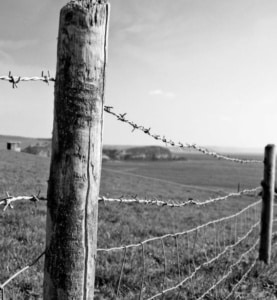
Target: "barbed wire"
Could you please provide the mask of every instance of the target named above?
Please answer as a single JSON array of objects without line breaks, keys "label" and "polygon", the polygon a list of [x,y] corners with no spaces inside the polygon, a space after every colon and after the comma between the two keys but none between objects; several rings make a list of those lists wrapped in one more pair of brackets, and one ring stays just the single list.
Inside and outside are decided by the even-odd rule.
[{"label": "barbed wire", "polygon": [[142,131],[142,132],[156,140],[161,141],[167,145],[169,145],[173,147],[177,147],[183,149],[187,148],[188,149],[192,149],[202,153],[206,155],[211,156],[215,158],[234,162],[243,164],[250,163],[263,163],[262,161],[256,160],[247,160],[236,158],[231,157],[224,155],[218,153],[210,150],[204,147],[200,146],[196,144],[176,142],[172,141],[172,140],[160,135],[151,133],[151,128],[149,128],[139,125],[134,122],[127,119],[126,117],[126,113],[123,114],[117,113],[113,111],[113,107],[109,106],[105,106],[104,109],[106,112],[114,116],[120,121],[124,123],[129,124],[133,129],[133,131],[138,130]]},{"label": "barbed wire", "polygon": [[[234,162],[243,164],[252,163],[264,163],[260,160],[242,159],[236,158],[224,155],[208,149],[204,147],[200,146],[196,144],[188,143],[175,142],[161,135],[151,133],[151,129],[141,125],[136,124],[135,122],[131,121],[126,118],[126,113],[121,114],[114,112],[112,106],[104,106],[104,110],[108,113],[116,117],[120,121],[128,124],[135,130],[139,130],[156,140],[161,141],[167,145],[183,149],[187,148],[188,149],[192,149],[196,151],[200,152],[208,156],[211,156],[215,158]],[[4,80],[10,82],[13,88],[18,88],[17,83],[25,81],[42,81],[48,84],[51,82],[55,82],[55,78],[50,75],[49,70],[46,76],[43,71],[40,77],[28,77],[14,76],[9,72],[8,76],[0,76],[0,80]]]},{"label": "barbed wire", "polygon": [[[195,269],[192,273],[183,280],[180,282],[175,286],[167,289],[147,299],[148,300],[152,300],[164,295],[177,289],[178,289],[190,280],[194,279],[193,278],[201,269],[210,265],[219,259],[230,250],[231,250],[236,247],[246,239],[250,236],[254,229],[260,225],[260,221],[259,221],[251,227],[249,231],[243,236],[237,240],[234,244],[226,246],[225,249],[213,258],[206,262],[205,262],[197,267]],[[212,289],[210,287],[209,291]],[[204,294],[204,296],[208,294]],[[260,239],[256,240],[259,241],[259,240]],[[201,299],[203,298],[198,298]]]},{"label": "barbed wire", "polygon": [[118,198],[107,198],[103,196],[99,197],[99,201],[105,202],[103,203],[110,202],[115,202],[129,204],[134,203],[147,205],[166,206],[173,208],[178,208],[190,205],[197,206],[202,206],[220,201],[223,201],[228,199],[232,197],[239,197],[243,195],[248,195],[259,192],[262,188],[260,187],[256,187],[258,188],[250,189],[246,189],[242,191],[234,193],[234,192],[227,195],[205,200],[204,201],[196,200],[188,200],[184,202],[180,203],[174,203],[173,200],[164,201],[160,200],[142,199],[137,198],[137,195],[129,198],[122,197]]},{"label": "barbed wire", "polygon": [[263,201],[261,200],[249,205],[237,213],[232,215],[215,220],[209,222],[198,226],[192,229],[181,232],[167,234],[159,237],[154,237],[143,241],[139,243],[116,247],[110,248],[104,249],[106,248],[100,248],[96,250],[99,252],[106,252],[117,251],[126,249],[133,248],[141,247],[141,245],[151,242],[159,240],[168,238],[169,237],[177,237],[185,235],[199,230],[205,227],[231,219],[236,217],[240,215],[251,208],[257,206]]},{"label": "barbed wire", "polygon": [[34,202],[36,203],[36,202],[40,201],[39,194],[40,196],[40,191],[36,197],[36,195],[26,196],[11,196],[7,191],[6,195],[8,196],[4,197],[6,198],[0,199],[0,205],[4,205],[3,211],[6,211],[7,208],[13,208],[12,202],[13,203],[17,201],[22,201],[22,200]]},{"label": "barbed wire", "polygon": [[[113,107],[105,106],[104,110],[108,113],[114,116],[120,121],[129,124],[135,130],[139,130],[155,139],[173,147],[178,147],[182,149],[186,148],[195,150],[204,154],[215,158],[243,164],[252,163],[262,163],[262,161],[256,160],[248,160],[230,157],[210,150],[195,144],[175,142],[163,136],[151,133],[151,128],[147,128],[127,119],[125,114],[120,114],[113,111]],[[261,187],[253,189],[246,189],[237,193],[231,193],[227,195],[202,201],[196,200],[191,200],[181,203],[174,203],[158,200],[150,200],[138,199],[137,196],[130,199],[122,198],[113,198],[99,197],[98,201],[109,202],[132,203],[147,204],[152,205],[174,207],[181,207],[189,205],[193,205],[200,206],[229,199],[231,197],[238,197],[244,195],[251,194],[260,191]],[[97,252],[107,252],[119,250],[125,250],[123,262],[125,260],[126,250],[129,248],[140,247],[144,250],[144,244],[154,241],[161,240],[164,248],[163,239],[170,237],[176,238],[183,235],[197,231],[205,227],[234,218],[251,208],[261,203],[261,199],[243,209],[238,213],[212,221],[189,230],[172,234],[167,234],[160,237],[154,237],[146,240],[138,244],[134,244],[106,249],[97,248]],[[230,250],[238,245],[247,238],[261,222],[256,222],[246,234],[238,239],[234,244],[226,246],[224,250],[208,261],[195,268],[194,272],[176,286],[168,289],[148,299],[149,300],[154,299],[180,287],[186,282],[194,277],[199,270],[205,266],[212,264]],[[29,81],[41,81],[48,84],[55,81],[55,78],[50,76],[50,72],[46,76],[43,71],[40,77],[27,77],[13,76],[10,71],[8,76],[0,76],[0,80],[11,82],[13,88],[17,88],[20,82]],[[232,274],[234,268],[238,266],[246,255],[248,255],[257,245],[260,239],[257,239],[253,246],[241,255],[237,261],[229,267],[229,271],[225,275],[196,300],[202,300],[222,282]],[[34,202],[40,201],[39,194],[36,196],[10,196],[7,192],[7,197],[0,200],[0,205],[4,205],[4,212],[8,207],[13,208],[12,203],[22,200],[26,200]],[[3,283],[0,286],[4,298],[4,289],[6,285],[23,272],[27,270],[38,262],[45,253],[44,250],[33,262],[16,273]],[[242,277],[233,287],[226,299],[229,299],[238,287],[245,279],[254,267],[257,261],[257,257]],[[121,271],[123,273],[124,262]],[[141,281],[143,285],[144,277]],[[164,267],[166,270],[166,261]],[[273,219],[275,223],[277,219]],[[273,235],[277,233],[275,231]]]},{"label": "barbed wire", "polygon": [[29,77],[13,76],[11,72],[11,70],[8,75],[9,76],[0,76],[0,80],[2,80],[7,81],[11,83],[13,88],[17,88],[18,86],[16,85],[20,83],[18,82],[31,81],[41,81],[47,83],[49,86],[49,82],[55,82],[55,78],[51,76],[49,70],[46,75],[42,70],[41,76],[39,77],[37,76],[33,77]]},{"label": "barbed wire", "polygon": [[[174,203],[174,200],[169,200],[165,201],[161,200],[145,199],[139,199],[137,195],[127,198],[123,196],[118,198],[108,198],[104,196],[100,196],[98,199],[99,202],[109,203],[116,202],[116,203],[131,204],[133,203],[147,205],[164,207],[165,206],[172,208],[177,208],[184,207],[189,205],[196,206],[202,206],[226,200],[233,197],[239,197],[245,195],[250,195],[259,192],[261,189],[261,187],[250,189],[246,189],[239,192],[234,192],[227,195],[209,199],[201,201],[202,200],[188,200],[184,202],[178,203]],[[6,211],[7,208],[13,208],[12,204],[13,202],[25,200],[26,201],[37,202],[41,200],[48,200],[43,197],[39,197],[40,193],[38,195],[24,196],[12,196],[7,193],[7,197],[0,200],[0,206],[4,205],[3,211]]]}]

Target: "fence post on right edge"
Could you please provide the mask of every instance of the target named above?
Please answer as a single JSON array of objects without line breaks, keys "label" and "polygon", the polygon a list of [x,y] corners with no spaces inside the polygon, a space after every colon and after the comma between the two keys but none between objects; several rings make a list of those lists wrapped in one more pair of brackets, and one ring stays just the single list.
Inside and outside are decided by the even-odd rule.
[{"label": "fence post on right edge", "polygon": [[271,249],[272,235],[273,213],[274,192],[275,178],[275,160],[276,162],[275,153],[275,145],[267,145],[265,149],[264,166],[264,178],[262,182],[262,186],[263,190],[262,195],[262,201],[261,224],[260,249],[259,250],[259,259],[265,263],[269,265],[271,258]]}]

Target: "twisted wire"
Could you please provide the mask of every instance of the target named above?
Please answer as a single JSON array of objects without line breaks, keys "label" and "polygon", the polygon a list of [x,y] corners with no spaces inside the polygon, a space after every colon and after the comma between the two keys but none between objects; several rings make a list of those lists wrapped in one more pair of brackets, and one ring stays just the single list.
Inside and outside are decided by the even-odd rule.
[{"label": "twisted wire", "polygon": [[[98,199],[99,202],[103,202],[105,203],[110,202],[110,203],[114,202],[127,204],[131,204],[133,203],[147,205],[158,206],[162,206],[160,207],[166,206],[172,208],[177,208],[184,207],[189,205],[198,206],[202,206],[226,200],[233,197],[239,197],[245,195],[249,195],[254,194],[260,191],[262,187],[258,187],[251,189],[246,189],[242,191],[234,193],[230,193],[227,195],[205,200],[202,201],[198,200],[188,200],[184,202],[180,203],[174,203],[173,200],[164,201],[160,200],[143,199],[139,199],[135,196],[127,199],[123,197],[117,198],[107,198],[104,196],[100,196]],[[38,195],[24,196],[12,196],[7,193],[7,197],[0,199],[0,206],[4,204],[4,212],[8,208],[13,208],[12,204],[13,202],[25,200],[26,201],[36,202],[42,200],[48,200]]]},{"label": "twisted wire", "polygon": [[230,193],[227,195],[205,200],[204,201],[194,200],[188,200],[184,202],[180,203],[174,203],[172,202],[173,200],[164,201],[160,200],[156,200],[138,199],[137,196],[132,197],[128,199],[123,197],[117,198],[107,198],[103,196],[99,197],[98,201],[109,202],[115,202],[129,204],[134,203],[147,205],[166,206],[173,208],[178,208],[190,205],[201,206],[214,203],[220,201],[228,200],[230,198],[235,197],[239,197],[243,195],[248,195],[259,192],[261,190],[261,186],[256,188],[250,189],[246,189],[242,191],[235,193]]},{"label": "twisted wire", "polygon": [[0,205],[4,205],[3,211],[6,211],[7,208],[13,208],[13,207],[12,203],[18,201],[24,200],[26,201],[37,202],[41,199],[39,199],[39,192],[37,196],[36,195],[28,196],[17,196],[17,197],[9,195],[9,193],[6,193],[7,197],[0,199]]},{"label": "twisted wire", "polygon": [[200,225],[192,229],[184,231],[185,232],[179,232],[172,234],[168,234],[158,237],[154,237],[146,240],[142,242],[136,244],[132,244],[124,246],[115,247],[106,249],[104,248],[100,248],[96,250],[99,252],[105,252],[118,251],[127,248],[134,248],[141,247],[142,244],[147,244],[147,243],[170,237],[176,238],[174,237],[179,236],[180,236],[191,233],[211,225],[225,221],[236,217],[240,215],[249,209],[256,206],[260,204],[262,200],[261,200],[249,205],[237,213],[232,215],[208,222],[208,223]]},{"label": "twisted wire", "polygon": [[204,147],[200,146],[196,144],[176,142],[172,141],[172,140],[160,135],[151,133],[151,128],[149,128],[139,125],[134,122],[127,119],[126,117],[126,113],[123,114],[117,113],[113,111],[113,107],[109,106],[105,106],[104,109],[106,112],[112,115],[117,118],[117,120],[130,125],[133,129],[133,131],[135,130],[139,130],[149,136],[155,139],[156,140],[161,141],[167,145],[176,146],[182,149],[186,148],[195,150],[209,156],[211,156],[215,158],[234,162],[243,164],[252,163],[262,163],[262,161],[256,160],[247,160],[236,158],[231,157],[224,155],[218,153],[210,150]]},{"label": "twisted wire", "polygon": [[[180,282],[175,286],[167,289],[147,299],[148,300],[152,300],[157,298],[163,295],[164,294],[171,292],[179,288],[184,285],[188,281],[193,279],[193,278],[201,269],[210,265],[219,259],[230,250],[236,247],[248,237],[250,236],[250,235],[254,230],[254,229],[260,225],[260,222],[258,222],[252,226],[249,231],[236,242],[233,244],[228,246],[221,252],[211,259],[209,261],[205,262],[197,267],[195,267],[195,270],[188,276],[182,281]],[[216,287],[214,284],[208,291],[203,294],[199,300],[204,298],[208,293]],[[259,241],[259,238],[254,245],[254,249]],[[229,267],[232,268],[232,267],[233,266]]]},{"label": "twisted wire", "polygon": [[13,76],[11,72],[9,72],[8,76],[0,76],[0,80],[2,80],[7,81],[11,83],[13,88],[17,88],[19,86],[17,86],[19,82],[32,81],[41,81],[47,83],[49,86],[49,82],[54,82],[55,80],[55,78],[51,76],[49,70],[47,74],[45,74],[42,70],[41,76],[39,77],[37,76],[33,77],[29,77]]}]

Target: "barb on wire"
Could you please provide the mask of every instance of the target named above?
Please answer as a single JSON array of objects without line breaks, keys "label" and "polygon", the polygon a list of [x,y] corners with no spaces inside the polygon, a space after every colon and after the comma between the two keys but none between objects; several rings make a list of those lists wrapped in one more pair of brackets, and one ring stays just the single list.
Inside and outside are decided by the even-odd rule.
[{"label": "barb on wire", "polygon": [[4,205],[3,211],[6,211],[8,207],[9,208],[13,209],[13,207],[12,203],[16,202],[17,201],[22,201],[22,200],[34,202],[36,203],[36,202],[40,201],[39,194],[40,196],[40,192],[39,191],[38,195],[24,196],[17,196],[17,197],[9,195],[8,191],[6,194],[6,197],[2,199],[0,199],[0,205]]},{"label": "barb on wire", "polygon": [[150,238],[140,243],[127,245],[126,246],[122,246],[110,248],[104,249],[106,248],[100,248],[96,250],[99,252],[106,252],[117,251],[122,250],[126,248],[135,248],[139,247],[143,244],[147,244],[147,243],[170,237],[182,236],[199,230],[208,226],[228,220],[232,219],[240,215],[251,208],[254,207],[262,202],[262,200],[261,200],[249,205],[237,213],[232,215],[215,220],[198,226],[192,229],[181,232],[174,233],[163,235],[164,236]]},{"label": "barb on wire", "polygon": [[2,80],[7,81],[11,83],[13,88],[17,88],[18,86],[16,85],[20,82],[29,81],[41,81],[47,83],[49,86],[49,82],[54,82],[55,80],[55,78],[51,76],[49,71],[45,74],[42,70],[41,76],[39,77],[37,76],[33,77],[29,77],[13,76],[11,72],[11,70],[8,75],[9,76],[0,76],[0,80]]},{"label": "barb on wire", "polygon": [[222,196],[202,201],[198,200],[188,200],[184,202],[180,203],[174,203],[173,200],[164,201],[160,200],[156,200],[138,199],[137,196],[133,197],[131,197],[128,199],[123,197],[117,198],[107,198],[103,196],[98,199],[99,202],[103,201],[104,203],[107,202],[113,202],[124,203],[129,204],[134,203],[147,205],[166,206],[173,208],[177,208],[184,207],[189,205],[202,206],[220,201],[223,201],[228,199],[232,197],[239,197],[243,195],[248,195],[259,192],[261,190],[261,186],[253,189],[246,189],[242,191],[235,193],[231,193],[225,196]]},{"label": "barb on wire", "polygon": [[[193,272],[183,280],[180,282],[175,286],[169,288],[147,299],[148,300],[152,300],[158,298],[163,295],[178,289],[190,280],[192,280],[201,269],[210,265],[218,260],[225,254],[230,250],[234,249],[236,247],[242,242],[253,232],[255,228],[259,226],[260,222],[257,222],[257,223],[253,225],[249,231],[235,243],[226,247],[223,251],[218,254],[213,258],[208,261],[207,261],[195,268]],[[223,281],[222,278],[217,284],[212,287],[207,291],[199,298],[196,300],[205,299],[203,298],[210,293],[219,283]],[[252,251],[252,248],[255,248],[260,239],[257,239],[257,240],[253,246],[246,252],[242,255],[243,256]],[[237,261],[238,264],[242,259],[242,257]],[[234,269],[231,265],[229,269]],[[225,278],[226,279],[231,273]]]},{"label": "barb on wire", "polygon": [[200,146],[196,144],[187,143],[175,142],[163,136],[151,133],[151,128],[147,128],[143,126],[139,125],[134,122],[127,119],[126,117],[126,113],[122,114],[117,113],[113,111],[113,107],[109,106],[105,106],[104,109],[106,112],[114,116],[120,121],[130,125],[132,128],[133,126],[133,131],[135,130],[139,130],[143,132],[149,136],[157,140],[161,141],[167,145],[174,146],[178,147],[182,149],[186,148],[195,150],[209,156],[211,156],[215,158],[244,164],[249,163],[262,163],[262,161],[256,160],[247,160],[236,158],[231,157],[224,155],[218,153],[210,150],[204,147]]}]

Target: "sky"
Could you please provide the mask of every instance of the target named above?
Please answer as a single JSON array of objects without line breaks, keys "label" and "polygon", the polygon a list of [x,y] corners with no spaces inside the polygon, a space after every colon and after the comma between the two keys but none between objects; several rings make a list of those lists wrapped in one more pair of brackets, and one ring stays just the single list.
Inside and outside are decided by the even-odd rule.
[{"label": "sky", "polygon": [[[116,112],[127,113],[127,117],[140,125],[151,128],[151,132],[164,136],[176,142],[195,143],[202,146],[245,147],[263,148],[268,143],[277,143],[277,0],[111,0],[111,7],[105,104],[113,107]],[[13,75],[28,76],[39,76],[43,70],[55,75],[59,12],[68,0],[30,0],[26,1],[10,0],[0,2],[0,76],[7,75],[11,71]],[[47,85],[41,82],[32,82],[20,83],[18,89],[13,89],[7,81],[0,81],[0,134],[34,137],[51,137],[53,121],[54,84]],[[145,145],[162,145],[140,132],[132,132],[131,128],[105,113],[104,128],[104,144]]]}]

